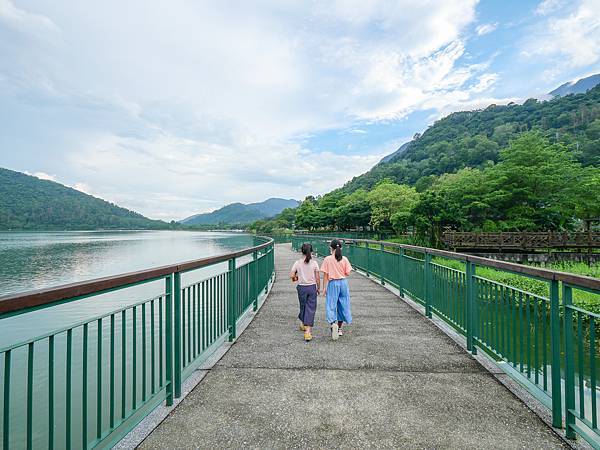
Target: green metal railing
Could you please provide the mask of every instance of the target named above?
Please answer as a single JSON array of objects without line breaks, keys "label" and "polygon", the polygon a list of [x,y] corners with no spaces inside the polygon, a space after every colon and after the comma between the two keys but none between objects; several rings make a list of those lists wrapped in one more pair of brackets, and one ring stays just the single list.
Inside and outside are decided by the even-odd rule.
[{"label": "green metal railing", "polygon": [[[111,292],[118,295],[127,288],[160,282],[162,293],[155,297],[132,302],[123,307],[22,341],[0,345],[0,448],[6,450],[15,448],[106,448],[115,444],[157,406],[164,401],[169,406],[181,393],[182,383],[226,340],[233,341],[237,334],[237,323],[251,308],[256,310],[274,277],[274,248],[272,239],[258,238],[264,243],[245,250],[209,258],[122,275],[0,298],[0,322],[16,315],[26,315],[35,311]],[[207,268],[212,273],[200,280],[183,285],[182,276],[192,279],[197,270]]]},{"label": "green metal railing", "polygon": [[[600,391],[598,385],[600,365],[598,322],[600,315],[586,309],[585,305],[600,305],[600,279],[553,271],[440,250],[393,243],[355,239],[346,241],[344,252],[354,266],[382,283],[394,286],[400,293],[423,306],[427,317],[438,316],[466,338],[467,349],[476,355],[478,347],[494,359],[508,373],[518,380],[551,409],[553,426],[560,428],[565,424],[567,438],[575,438],[577,433],[596,448],[600,448],[600,433],[598,428]],[[526,278],[536,280],[548,294],[540,295],[494,279],[494,274],[515,275],[515,280]],[[329,255],[328,237],[300,235],[293,238],[292,246],[297,251],[303,242],[311,242],[317,254]],[[587,300],[578,306],[576,297]]]},{"label": "green metal railing", "polygon": [[273,239],[275,244],[290,243],[292,242],[292,239],[293,235],[291,234],[270,234],[267,236]]},{"label": "green metal railing", "polygon": [[386,239],[394,236],[395,234],[389,231],[323,231],[319,231],[297,230],[294,234],[298,236],[302,235],[317,236],[326,237],[334,235],[338,238],[353,239]]}]

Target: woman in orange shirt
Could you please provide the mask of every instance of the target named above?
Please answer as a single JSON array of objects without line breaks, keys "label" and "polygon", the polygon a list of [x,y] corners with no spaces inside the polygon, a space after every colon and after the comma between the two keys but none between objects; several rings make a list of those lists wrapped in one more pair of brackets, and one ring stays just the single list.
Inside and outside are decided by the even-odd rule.
[{"label": "woman in orange shirt", "polygon": [[350,273],[352,269],[350,263],[346,257],[342,256],[342,245],[339,240],[335,239],[330,242],[331,255],[327,256],[322,263],[321,270],[324,274],[324,278],[323,282],[326,299],[326,318],[331,327],[331,336],[333,340],[337,340],[342,333],[342,326],[344,322],[350,324],[352,320],[349,290],[346,278]]}]

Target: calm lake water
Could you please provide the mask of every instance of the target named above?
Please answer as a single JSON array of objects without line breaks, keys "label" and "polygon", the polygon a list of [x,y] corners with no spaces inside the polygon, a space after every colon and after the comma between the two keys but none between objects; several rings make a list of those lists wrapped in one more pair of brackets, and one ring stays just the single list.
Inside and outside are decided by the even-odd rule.
[{"label": "calm lake water", "polygon": [[53,286],[185,261],[223,253],[252,245],[254,241],[253,236],[227,233],[175,231],[147,231],[85,232],[18,232],[0,233],[0,295]]},{"label": "calm lake water", "polygon": [[[181,262],[226,253],[255,245],[256,241],[252,236],[240,234],[174,231],[123,231],[119,232],[86,232],[0,233],[0,295],[22,292]],[[17,345],[46,334],[56,332],[101,315],[108,315],[130,304],[163,295],[165,288],[164,281],[156,281],[7,318],[0,320],[0,349]],[[48,448],[48,418],[51,410],[55,416],[55,448],[64,448],[66,444],[66,383],[65,331],[56,335],[54,365],[56,371],[53,386],[55,396],[51,406],[48,400],[48,339],[44,338],[34,344],[33,371],[33,448]],[[79,447],[82,439],[82,388],[89,385],[87,426],[90,431],[87,443],[93,442],[95,428],[98,419],[95,413],[99,404],[96,400],[97,378],[90,376],[85,383],[82,377],[83,354],[82,327],[78,325],[73,332],[73,360],[70,367],[73,378],[70,384],[73,394],[71,418],[73,442]],[[12,351],[10,392],[10,446],[16,449],[25,448],[26,420],[27,345],[18,347]],[[99,330],[95,323],[90,324],[89,342],[86,347],[91,374],[101,370],[102,379],[108,379],[109,373],[107,364],[110,334],[107,319],[102,323],[103,366],[94,366]],[[227,271],[227,263],[217,265],[182,274],[182,286]],[[128,374],[127,398],[131,399],[131,367],[134,360],[129,356],[125,366]],[[0,352],[0,393],[4,388],[5,353]],[[108,386],[105,382],[102,388],[102,404],[108,403]],[[138,398],[142,381],[140,368],[136,376]],[[102,420],[105,427],[108,422],[108,408],[103,409]],[[130,333],[126,351],[128,355],[133,355]],[[132,313],[128,312],[127,329],[131,329]],[[5,406],[0,395],[0,416]],[[139,343],[142,339],[139,329],[136,334]],[[120,345],[115,356],[120,361]],[[244,263],[250,257],[240,258],[239,263]],[[137,364],[141,366],[138,349]],[[0,443],[3,434],[0,426]],[[159,314],[155,313],[155,320],[159,319]],[[138,309],[138,329],[140,318]]]},{"label": "calm lake water", "polygon": [[[83,231],[79,232],[18,232],[0,233],[0,295],[22,292],[113,275],[221,254],[255,245],[255,238],[249,234],[177,231],[115,231],[105,232]],[[57,306],[13,318],[4,319],[0,331],[0,347],[19,340],[79,321],[83,318],[114,310],[128,303],[157,295],[164,291],[164,283],[154,282],[148,284]],[[183,284],[227,269],[224,264],[192,272],[181,277]]]}]

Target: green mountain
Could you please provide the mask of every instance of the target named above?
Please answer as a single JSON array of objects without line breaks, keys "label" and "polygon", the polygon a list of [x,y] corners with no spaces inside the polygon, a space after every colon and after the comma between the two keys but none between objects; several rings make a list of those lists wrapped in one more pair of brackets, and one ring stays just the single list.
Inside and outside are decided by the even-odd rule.
[{"label": "green mountain", "polygon": [[185,225],[220,225],[247,224],[262,219],[274,216],[280,213],[287,208],[293,208],[297,206],[299,202],[292,199],[271,198],[263,202],[247,204],[237,203],[230,204],[213,212],[194,215],[179,222]]},{"label": "green mountain", "polygon": [[76,230],[99,229],[155,229],[166,228],[170,226],[165,222],[149,219],[139,214],[108,202],[52,181],[44,180],[8,169],[0,168],[0,230]]},{"label": "green mountain", "polygon": [[368,172],[353,179],[344,186],[343,191],[352,192],[360,188],[370,189],[382,179],[387,178],[401,184],[415,185],[419,191],[428,186],[433,177],[446,173],[453,173],[465,167],[481,168],[489,164],[498,162],[501,149],[523,132],[532,130],[540,132],[552,142],[564,144],[583,166],[600,166],[600,84],[584,93],[558,97],[549,101],[527,100],[523,104],[491,105],[483,110],[455,112],[437,121],[422,134],[415,135],[414,139],[384,159]]},{"label": "green mountain", "polygon": [[249,228],[260,233],[281,229],[336,230],[371,229],[403,233],[414,230],[416,243],[439,246],[441,233],[446,229],[469,231],[555,231],[589,229],[600,214],[600,84],[584,93],[561,96],[548,101],[528,100],[522,104],[492,105],[482,110],[454,113],[436,122],[425,131],[382,160],[368,172],[355,178],[342,187],[319,197],[308,196],[296,210],[287,211],[270,220],[254,222]]}]

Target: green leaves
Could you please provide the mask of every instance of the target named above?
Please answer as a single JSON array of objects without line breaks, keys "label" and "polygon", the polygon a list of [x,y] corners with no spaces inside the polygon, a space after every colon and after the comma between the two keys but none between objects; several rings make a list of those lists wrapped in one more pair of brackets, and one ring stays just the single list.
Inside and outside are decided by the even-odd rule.
[{"label": "green leaves", "polygon": [[[400,232],[405,230],[408,224],[407,217],[409,217],[412,210],[419,200],[419,195],[414,188],[409,186],[396,184],[389,180],[384,180],[368,193],[367,198],[372,210],[370,224],[377,229],[384,228],[388,229],[395,223],[395,231]],[[395,216],[395,220],[391,219]]]},{"label": "green leaves", "polygon": [[600,217],[600,85],[584,94],[572,95],[545,102],[529,100],[522,105],[491,106],[480,111],[454,113],[438,121],[389,162],[379,164],[365,174],[355,178],[342,188],[318,198],[308,197],[297,210],[296,228],[311,229],[343,230],[369,227],[400,232],[415,229],[420,237],[435,245],[445,227],[467,231],[519,231],[566,230],[590,226],[590,219]]}]

